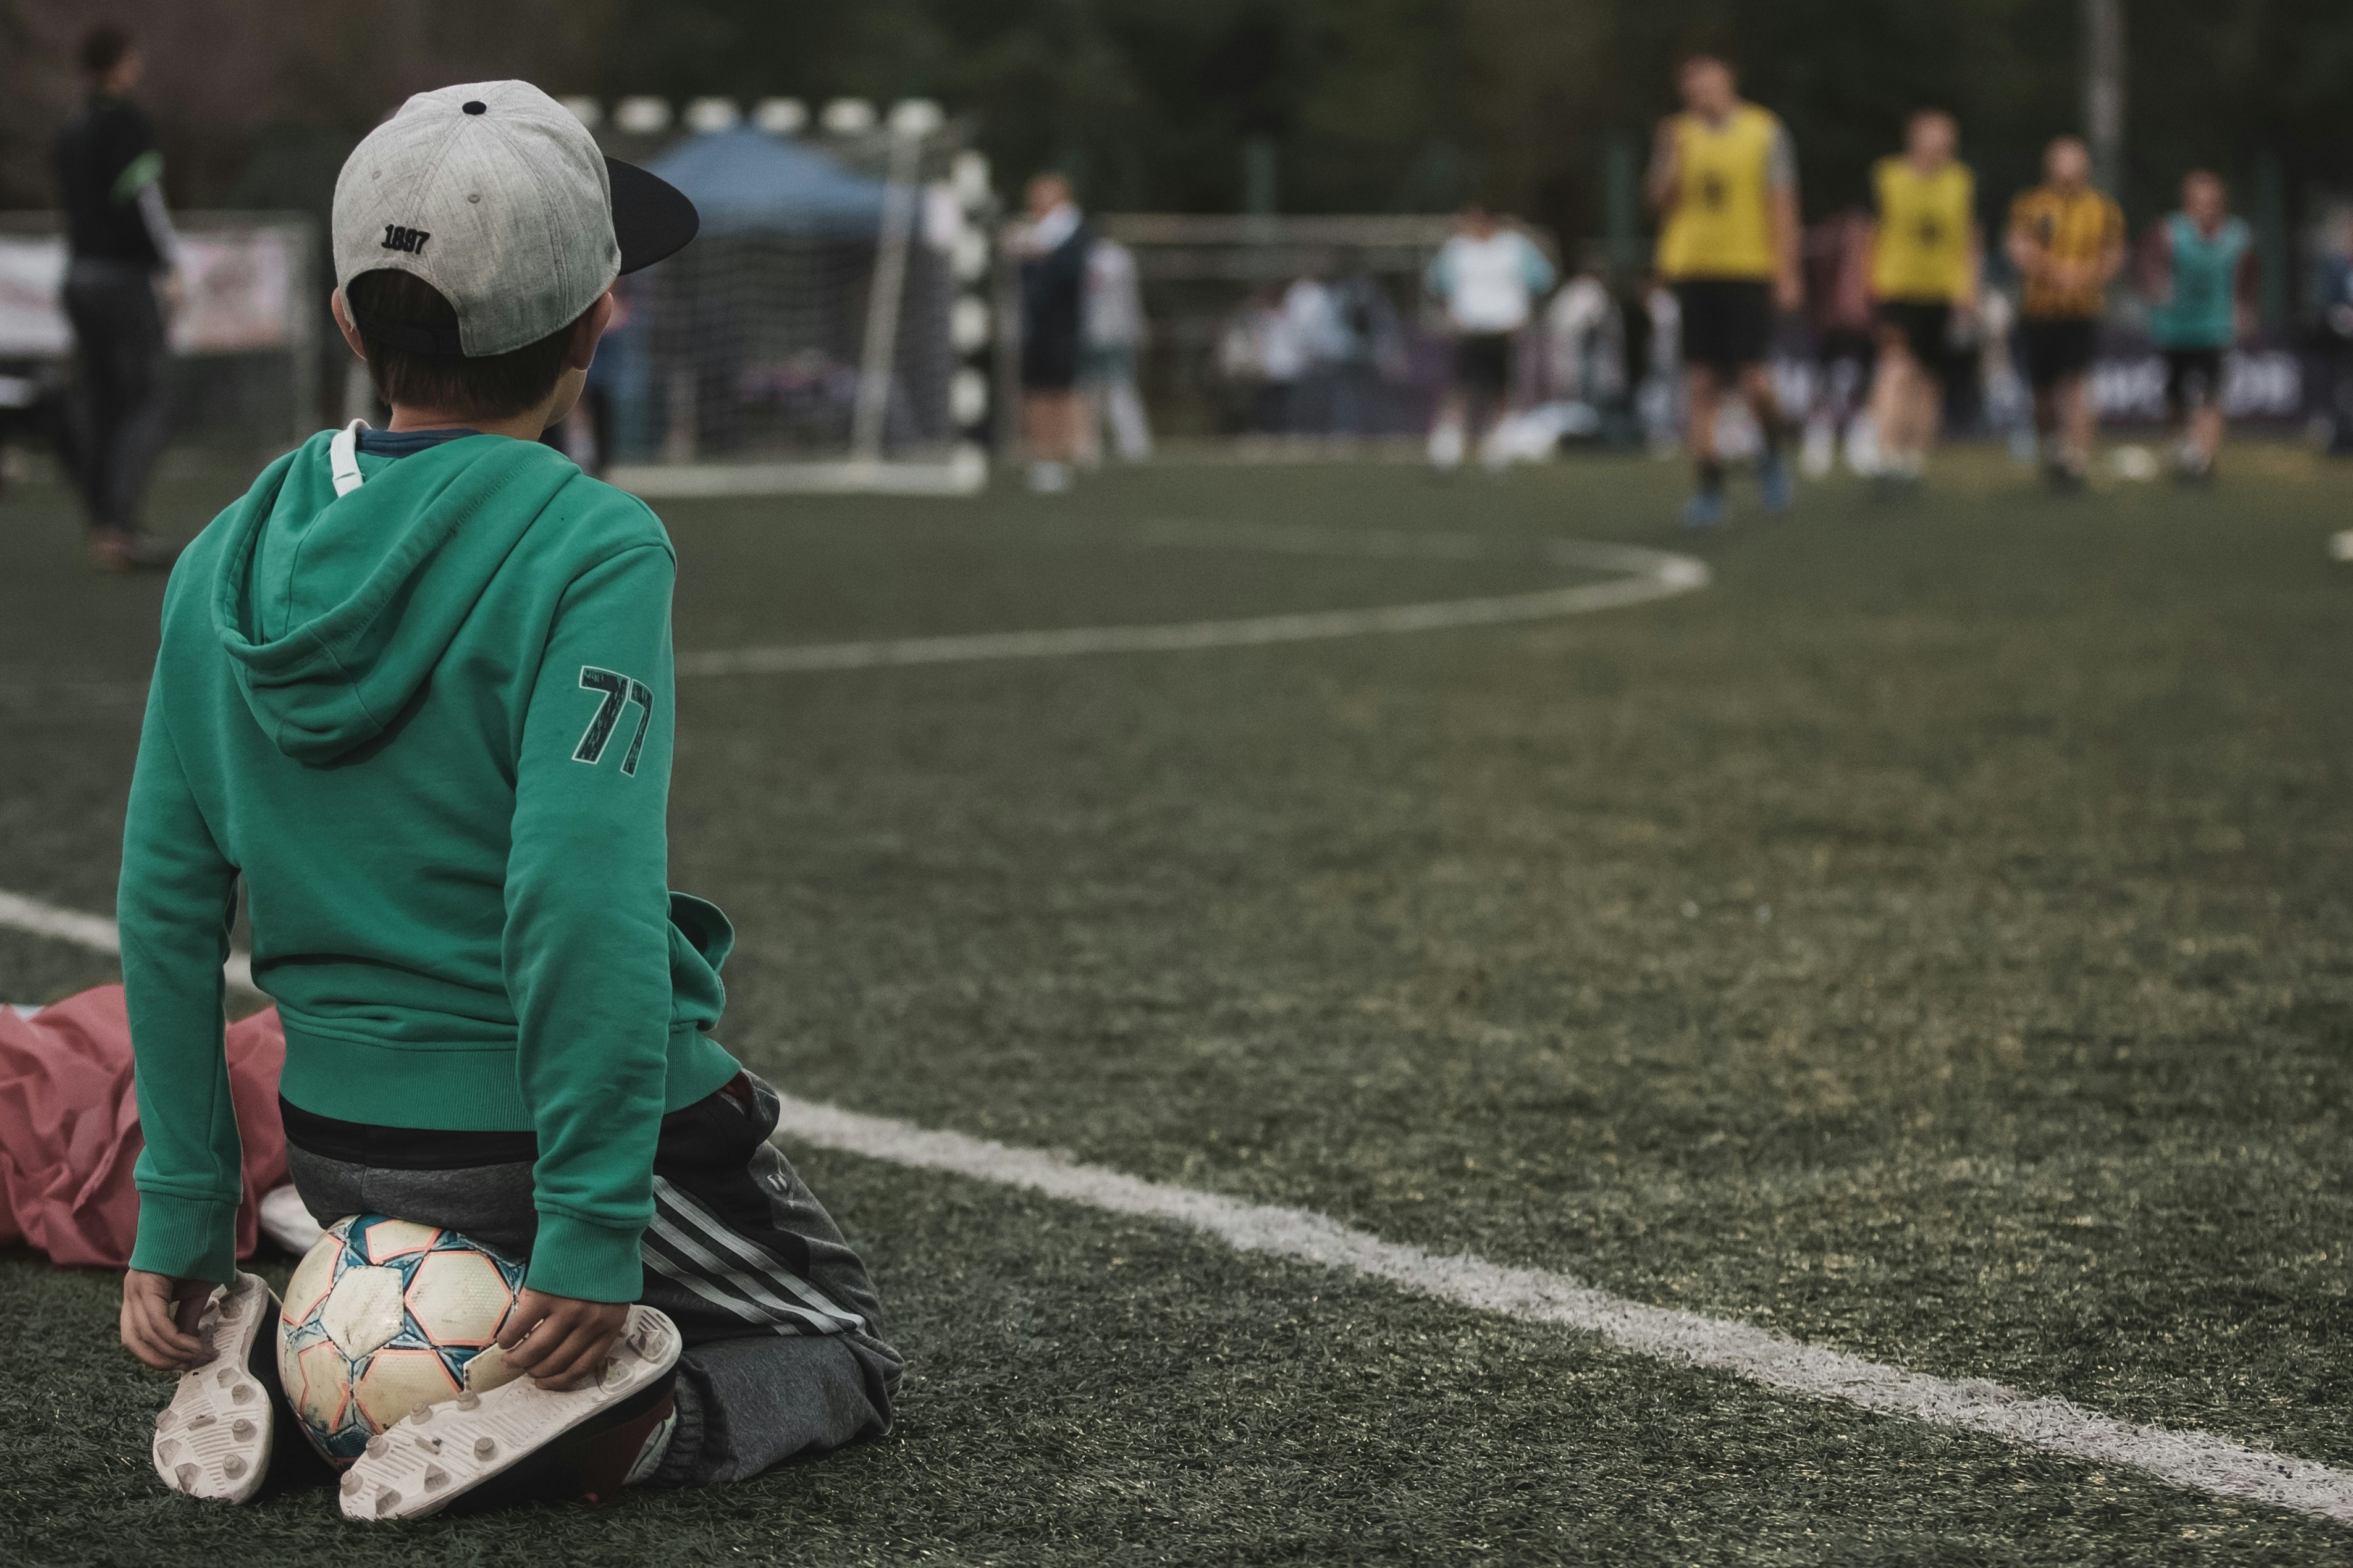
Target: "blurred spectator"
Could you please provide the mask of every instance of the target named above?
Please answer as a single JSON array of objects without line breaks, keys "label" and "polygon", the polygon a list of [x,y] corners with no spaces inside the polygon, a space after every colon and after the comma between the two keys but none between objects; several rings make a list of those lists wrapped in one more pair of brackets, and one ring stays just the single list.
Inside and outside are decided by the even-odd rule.
[{"label": "blurred spectator", "polygon": [[2182,437],[2176,455],[2177,478],[2190,483],[2209,479],[2224,429],[2224,354],[2253,330],[2257,309],[2256,268],[2253,233],[2245,222],[2228,214],[2227,188],[2220,176],[2202,169],[2187,174],[2181,185],[2181,209],[2153,225],[2142,243],[2142,289],[2151,305],[2150,333],[2166,358],[2167,412]]},{"label": "blurred spectator", "polygon": [[2328,225],[2316,279],[2321,320],[2321,338],[2330,359],[2328,406],[2321,416],[2327,422],[2328,451],[2338,454],[2353,454],[2353,208],[2340,211]]},{"label": "blurred spectator", "polygon": [[1551,264],[1527,236],[1503,225],[1475,203],[1461,211],[1455,232],[1444,244],[1425,275],[1425,291],[1440,304],[1455,343],[1452,377],[1430,437],[1429,459],[1442,468],[1460,465],[1468,442],[1476,441],[1505,410],[1513,383],[1512,342],[1532,318],[1535,301],[1552,288],[1555,274]]},{"label": "blurred spectator", "polygon": [[1546,380],[1551,396],[1591,407],[1598,414],[1617,409],[1625,402],[1628,384],[1624,321],[1596,263],[1589,262],[1555,294],[1544,316]]},{"label": "blurred spectator", "polygon": [[81,45],[80,62],[90,92],[86,107],[57,137],[55,162],[70,250],[63,299],[75,338],[82,406],[79,469],[95,559],[103,569],[123,571],[167,566],[174,553],[142,539],[142,510],[146,487],[165,439],[164,383],[168,349],[159,278],[167,295],[176,295],[177,245],[162,195],[163,161],[151,121],[128,97],[140,81],[144,63],[136,43],[118,26],[90,27]]},{"label": "blurred spectator", "polygon": [[1081,458],[1091,465],[1100,460],[1102,427],[1107,420],[1118,454],[1125,462],[1144,461],[1152,455],[1152,434],[1136,381],[1138,355],[1148,336],[1133,253],[1113,239],[1099,238],[1088,252],[1083,321],[1084,362],[1082,384],[1086,402],[1081,442]]},{"label": "blurred spectator", "polygon": [[1361,257],[1352,254],[1345,258],[1331,291],[1336,345],[1330,363],[1331,394],[1328,430],[1345,439],[1374,434],[1385,426],[1379,396],[1384,384],[1401,375],[1405,353],[1398,313],[1388,296],[1364,264]]},{"label": "blurred spectator", "polygon": [[1801,455],[1801,467],[1810,476],[1828,474],[1842,440],[1851,467],[1864,472],[1873,466],[1871,427],[1861,416],[1874,354],[1874,306],[1870,284],[1873,226],[1871,216],[1861,208],[1847,208],[1807,229],[1803,241],[1807,311],[1817,345],[1815,376]]},{"label": "blurred spectator", "polygon": [[1330,432],[1334,387],[1338,362],[1347,348],[1333,290],[1314,274],[1305,274],[1293,280],[1283,295],[1282,309],[1288,341],[1297,346],[1299,371],[1292,384],[1285,431],[1294,437],[1320,436]]},{"label": "blurred spectator", "polygon": [[1067,489],[1077,450],[1082,410],[1078,392],[1087,260],[1096,237],[1074,202],[1068,178],[1050,171],[1032,177],[1026,192],[1028,224],[1017,239],[1022,333],[1020,369],[1025,440],[1029,455],[1031,489],[1047,494]]}]

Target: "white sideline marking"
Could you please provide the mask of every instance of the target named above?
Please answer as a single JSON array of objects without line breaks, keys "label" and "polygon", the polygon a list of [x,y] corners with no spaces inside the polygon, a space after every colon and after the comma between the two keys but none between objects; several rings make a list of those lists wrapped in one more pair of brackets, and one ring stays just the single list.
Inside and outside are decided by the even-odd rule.
[{"label": "white sideline marking", "polygon": [[[100,952],[120,954],[121,947],[118,928],[113,921],[52,905],[0,889],[0,926],[75,943]],[[259,995],[252,976],[249,954],[232,951],[224,967],[224,975],[231,984]]]},{"label": "white sideline marking", "polygon": [[[1628,545],[1553,539],[1541,543],[1544,559],[1553,565],[1624,573],[1619,581],[1525,593],[1397,605],[1171,624],[1067,628],[681,652],[674,667],[679,677],[773,674],[1118,653],[1186,651],[1539,621],[1651,602],[1704,587],[1711,581],[1708,566],[1694,558]],[[1388,534],[1308,529],[1250,530],[1163,522],[1145,529],[1142,542],[1270,549],[1289,552],[1459,556],[1481,552],[1477,536],[1458,534]]]},{"label": "white sideline marking", "polygon": [[[2353,1474],[2193,1430],[2175,1431],[2103,1416],[2061,1398],[2029,1394],[1987,1380],[1947,1380],[1799,1342],[1738,1321],[1642,1304],[1546,1270],[1500,1266],[1469,1255],[1441,1256],[1351,1228],[1314,1211],[1256,1204],[1080,1163],[1054,1154],[782,1096],[778,1132],[824,1148],[1034,1191],[1061,1201],[1182,1226],[1213,1236],[1236,1248],[1357,1273],[1481,1311],[1593,1333],[1630,1355],[1723,1372],[1783,1393],[1842,1402],[1882,1415],[1971,1431],[2084,1462],[2131,1466],[2174,1486],[2353,1522]],[[114,922],[0,892],[0,921],[108,952],[120,952]]]},{"label": "white sideline marking", "polygon": [[1944,1379],[1802,1342],[1741,1321],[1641,1304],[1546,1270],[1500,1266],[1469,1255],[1440,1256],[1356,1230],[1313,1211],[1269,1205],[1147,1180],[1038,1151],[785,1097],[778,1131],[824,1148],[1026,1189],[1090,1207],[1179,1225],[1214,1236],[1236,1248],[1353,1272],[1478,1310],[1594,1333],[1630,1355],[1723,1372],[1783,1393],[1846,1403],[1873,1413],[1971,1431],[2080,1461],[2133,1467],[2176,1487],[2268,1504],[2353,1524],[2353,1474],[2194,1430],[2176,1431],[2105,1417],[2058,1397],[2039,1397],[1988,1381]]}]

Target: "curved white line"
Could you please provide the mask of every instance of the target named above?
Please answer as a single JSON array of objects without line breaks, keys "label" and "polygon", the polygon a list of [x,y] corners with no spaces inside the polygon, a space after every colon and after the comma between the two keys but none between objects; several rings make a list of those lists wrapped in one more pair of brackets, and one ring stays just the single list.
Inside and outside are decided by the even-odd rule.
[{"label": "curved white line", "polygon": [[[675,672],[681,677],[793,673],[1115,653],[1187,651],[1530,622],[1628,606],[1697,590],[1710,583],[1709,568],[1693,557],[1627,545],[1558,539],[1541,542],[1541,556],[1549,565],[1626,574],[1618,581],[1516,594],[1395,605],[1170,624],[1065,628],[681,652]],[[1391,534],[1303,529],[1229,531],[1188,524],[1156,524],[1144,531],[1143,542],[1315,553],[1463,555],[1462,542],[1476,536]]]}]

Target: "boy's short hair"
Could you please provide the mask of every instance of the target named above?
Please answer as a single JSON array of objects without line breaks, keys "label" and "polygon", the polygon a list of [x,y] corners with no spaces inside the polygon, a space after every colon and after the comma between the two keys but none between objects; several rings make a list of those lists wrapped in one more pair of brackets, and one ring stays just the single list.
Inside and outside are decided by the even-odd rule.
[{"label": "boy's short hair", "polygon": [[409,326],[447,340],[458,331],[457,312],[441,292],[412,272],[381,268],[358,274],[344,287],[346,307],[359,331],[371,378],[386,405],[407,405],[473,418],[501,418],[522,413],[544,401],[561,378],[578,323],[577,319],[542,339],[504,353],[476,357],[424,351],[386,341]]},{"label": "boy's short hair", "polygon": [[102,78],[112,72],[132,47],[132,39],[125,29],[112,24],[100,24],[91,27],[85,33],[79,50],[79,65],[84,73],[91,78]]}]

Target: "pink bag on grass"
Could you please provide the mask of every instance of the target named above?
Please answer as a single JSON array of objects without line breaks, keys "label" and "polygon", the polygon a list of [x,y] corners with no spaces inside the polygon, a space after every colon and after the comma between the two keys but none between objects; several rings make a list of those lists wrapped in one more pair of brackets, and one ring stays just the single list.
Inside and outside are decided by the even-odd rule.
[{"label": "pink bag on grass", "polygon": [[[22,1239],[60,1265],[120,1268],[128,1264],[140,1205],[132,1173],[142,1144],[133,1089],[133,1062],[123,989],[120,984],[93,988],[26,1016],[0,1006],[0,1243]],[[240,1259],[252,1254],[258,1244],[257,1204],[260,1194],[288,1181],[288,1163],[277,1096],[286,1046],[278,1013],[271,1007],[227,1026],[227,1046],[232,1099],[242,1142],[243,1194],[237,1219],[236,1251]]]}]

